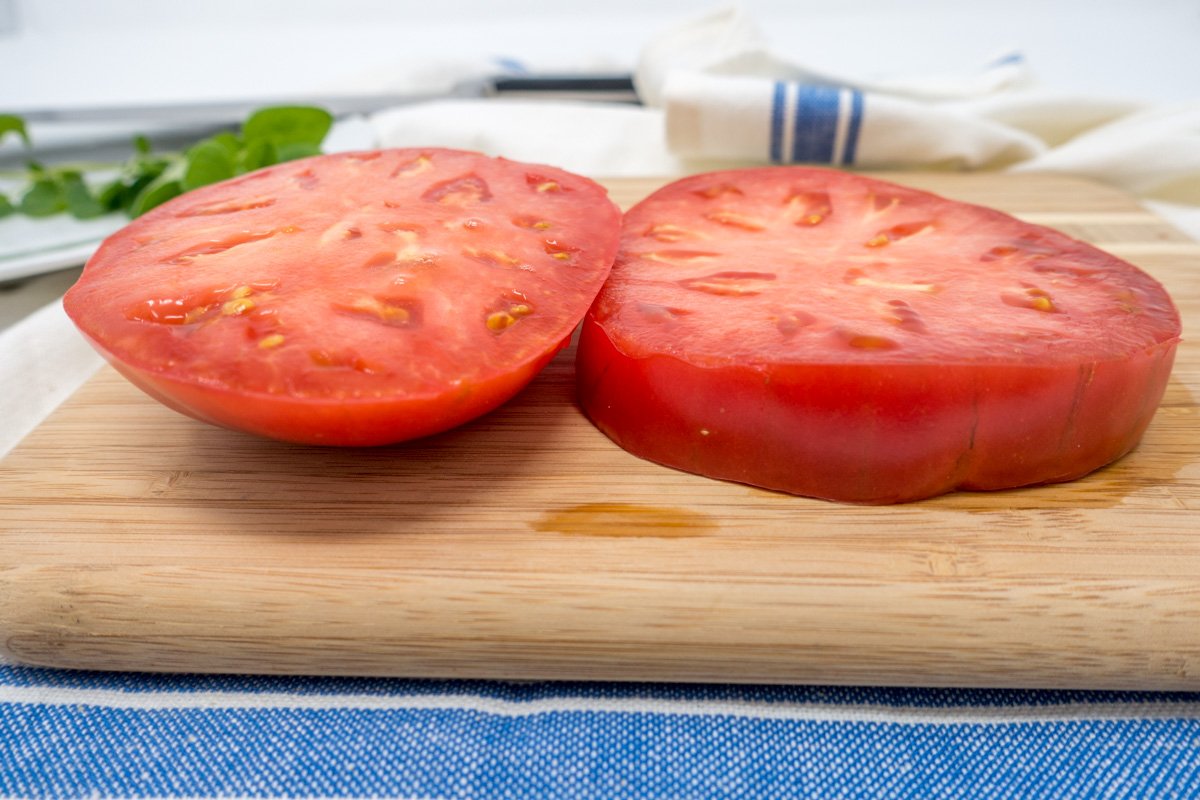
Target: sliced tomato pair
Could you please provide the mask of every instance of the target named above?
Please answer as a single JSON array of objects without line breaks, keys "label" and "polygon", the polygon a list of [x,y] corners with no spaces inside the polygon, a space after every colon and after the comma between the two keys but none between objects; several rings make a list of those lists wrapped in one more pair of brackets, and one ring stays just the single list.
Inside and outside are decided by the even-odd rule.
[{"label": "sliced tomato pair", "polygon": [[1075,240],[991,210],[841,172],[801,168],[767,168],[696,175],[661,189],[622,217],[598,184],[562,170],[431,148],[338,154],[284,164],[189,193],[145,215],[104,243],[64,302],[82,333],[130,380],[171,407],[208,422],[289,441],[345,445],[388,444],[445,430],[489,411],[515,394],[566,344],[586,310],[577,363],[580,406],[619,445],[640,456],[688,471],[804,495],[866,503],[907,501],[959,488],[992,489],[1076,478],[1120,457],[1138,442],[1164,391],[1180,330],[1179,316],[1162,287],[1131,265]]},{"label": "sliced tomato pair", "polygon": [[65,298],[66,310],[89,340],[131,381],[176,410],[216,424],[288,441],[343,445],[375,445],[418,437],[453,427],[494,408],[518,392],[567,342],[610,269],[618,239],[620,212],[597,183],[560,170],[447,149],[373,151],[324,156],[284,164],[191,192],[139,218],[105,242]]},{"label": "sliced tomato pair", "polygon": [[626,213],[620,252],[611,275],[584,321],[577,361],[579,401],[598,428],[631,453],[683,470],[808,496],[863,503],[905,502],[957,489],[997,489],[1077,478],[1122,456],[1137,444],[1163,395],[1180,333],[1179,315],[1161,285],[1128,263],[1061,234],[994,211],[860,176],[826,170],[783,167],[704,174],[671,183]]}]

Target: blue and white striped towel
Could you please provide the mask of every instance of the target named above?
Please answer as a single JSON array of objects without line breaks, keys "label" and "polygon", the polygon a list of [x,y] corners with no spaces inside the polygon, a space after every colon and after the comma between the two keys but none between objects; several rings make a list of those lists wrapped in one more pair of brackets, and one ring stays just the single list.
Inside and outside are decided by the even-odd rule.
[{"label": "blue and white striped towel", "polygon": [[1036,85],[1021,53],[1009,53],[965,74],[869,80],[822,71],[777,55],[745,13],[723,9],[670,30],[646,44],[635,75],[640,96],[664,115],[668,151],[690,162],[812,163],[867,169],[1004,169],[1057,172],[1094,178],[1143,197],[1200,205],[1200,103],[1154,108],[1123,98],[1076,95]]},{"label": "blue and white striped towel", "polygon": [[946,690],[594,683],[520,683],[331,678],[172,676],[62,671],[0,665],[0,797],[288,797],[535,798],[546,797],[663,798],[1194,797],[1200,795],[1200,694]]}]

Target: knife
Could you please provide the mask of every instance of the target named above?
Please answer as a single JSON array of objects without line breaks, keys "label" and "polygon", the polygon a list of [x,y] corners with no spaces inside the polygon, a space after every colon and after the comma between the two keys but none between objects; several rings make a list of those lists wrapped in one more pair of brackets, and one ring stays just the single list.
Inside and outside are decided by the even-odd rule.
[{"label": "knife", "polygon": [[631,75],[625,74],[563,74],[559,75],[507,75],[464,81],[443,93],[403,93],[302,95],[251,99],[175,102],[148,104],[18,108],[0,110],[20,117],[29,123],[72,124],[119,123],[166,124],[176,125],[191,123],[214,125],[239,123],[255,110],[269,106],[301,105],[323,107],[336,117],[352,114],[367,114],[396,106],[454,97],[504,97],[525,96],[636,103],[637,96]]}]

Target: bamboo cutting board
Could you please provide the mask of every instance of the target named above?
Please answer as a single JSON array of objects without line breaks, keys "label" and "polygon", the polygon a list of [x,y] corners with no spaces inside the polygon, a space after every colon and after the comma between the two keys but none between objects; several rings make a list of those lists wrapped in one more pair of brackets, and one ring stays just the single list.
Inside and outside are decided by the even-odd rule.
[{"label": "bamboo cutting board", "polygon": [[[1200,689],[1200,344],[1184,341],[1162,406],[1141,447],[1121,462],[1076,483],[988,494],[960,493],[906,506],[867,508],[800,499],[681,473],[628,456],[590,426],[574,405],[570,352],[557,359],[519,398],[474,424],[413,444],[369,450],[334,450],[279,444],[201,425],[155,404],[105,368],[0,463],[0,654],[27,664],[103,669],[510,678],[551,678],[1164,689]],[[1185,316],[1185,340],[1200,320],[1200,248],[1116,191],[1066,178],[947,174],[898,177],[954,197],[993,205],[1086,239],[1138,264],[1165,283]],[[613,195],[624,205],[646,194],[656,181],[611,181]]]}]

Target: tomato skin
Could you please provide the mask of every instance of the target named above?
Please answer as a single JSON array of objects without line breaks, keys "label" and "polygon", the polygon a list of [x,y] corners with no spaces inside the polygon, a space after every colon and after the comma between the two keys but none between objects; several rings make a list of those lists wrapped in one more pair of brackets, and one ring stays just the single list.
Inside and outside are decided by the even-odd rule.
[{"label": "tomato skin", "polygon": [[172,409],[212,424],[290,442],[347,446],[383,445],[438,433],[486,413],[513,397],[564,347],[612,265],[621,214],[599,184],[562,170],[455,150],[424,148],[344,153],[293,161],[190,192],[151,211],[105,241],[63,300],[65,309],[85,338],[126,378]]},{"label": "tomato skin", "polygon": [[331,401],[244,394],[226,387],[193,383],[132,365],[108,353],[100,343],[85,337],[118,372],[141,390],[164,405],[193,419],[220,427],[291,443],[348,447],[373,447],[416,439],[455,428],[492,411],[516,395],[569,343],[569,339],[520,368],[437,395],[406,398]]},{"label": "tomato skin", "polygon": [[[1144,317],[1120,316],[1114,325],[1123,335],[1092,343],[1078,339],[1031,355],[1005,356],[985,334],[975,350],[957,319],[960,357],[947,356],[947,347],[921,353],[920,346],[940,321],[935,306],[950,290],[925,302],[927,330],[916,331],[896,349],[840,348],[832,334],[814,346],[816,332],[789,357],[783,344],[770,353],[751,352],[744,342],[765,340],[771,318],[761,309],[792,308],[814,331],[822,308],[798,303],[787,292],[777,242],[769,251],[729,248],[713,229],[700,227],[691,209],[703,180],[681,182],[687,193],[666,188],[627,213],[622,248],[608,282],[583,322],[577,358],[577,393],[582,410],[601,431],[634,455],[685,471],[799,495],[849,503],[883,504],[913,501],[955,490],[994,490],[1076,479],[1116,460],[1136,447],[1163,396],[1173,363],[1179,330],[1178,316],[1165,293],[1151,278],[1088,246],[985,209],[977,209],[981,221],[1069,248],[1077,263],[1129,280],[1144,309]],[[704,248],[699,280],[658,258],[645,259],[648,233],[681,231],[692,230]],[[760,170],[713,173],[718,186],[738,186],[737,203],[749,204]],[[789,181],[828,181],[832,192],[843,182],[864,181],[874,189],[891,185],[837,174],[827,178],[802,169],[788,174]],[[862,305],[912,290],[912,284],[893,279]],[[958,238],[946,245],[947,261],[975,252]],[[896,276],[904,263],[879,261],[878,274]],[[1031,306],[1015,310],[1043,324],[1049,314]],[[694,258],[673,240],[667,261]],[[846,291],[840,266],[827,285],[831,291]],[[801,299],[822,297],[822,284],[809,282]],[[1070,309],[1073,296],[1060,284],[1055,297]],[[975,212],[957,203],[950,211],[960,218]],[[755,217],[721,213],[747,227]],[[671,312],[638,315],[639,304]],[[1128,345],[1140,332],[1138,319],[1144,319],[1142,344]],[[704,295],[683,291],[699,284]],[[844,235],[828,246],[844,248]],[[705,325],[719,329],[706,337]],[[978,270],[973,258],[964,269]],[[823,268],[817,260],[804,269]]]},{"label": "tomato skin", "polygon": [[[1164,344],[1122,362],[1097,363],[1082,369],[1068,366],[1030,367],[819,365],[697,367],[670,356],[628,357],[615,346],[600,324],[589,314],[581,330],[577,367],[578,395],[590,421],[623,448],[646,459],[694,473],[815,498],[862,504],[906,503],[959,489],[992,490],[1076,479],[1120,458],[1136,446],[1161,400],[1174,358],[1174,345]],[[1063,418],[1072,420],[1064,434]]]}]

